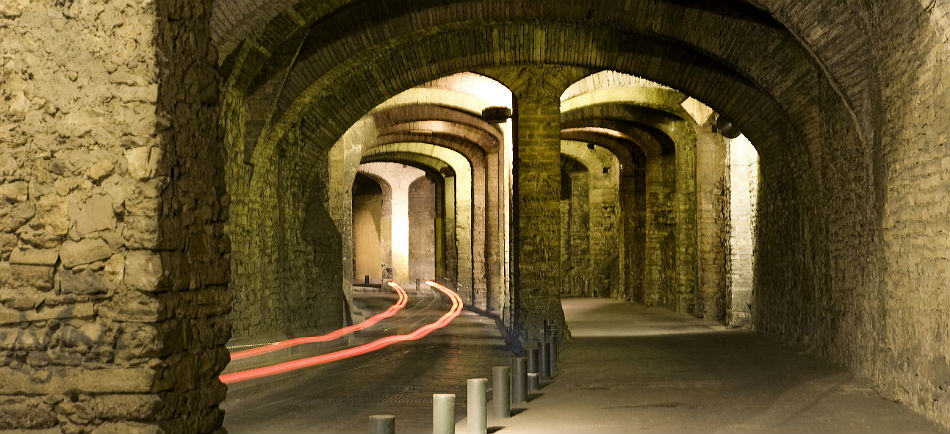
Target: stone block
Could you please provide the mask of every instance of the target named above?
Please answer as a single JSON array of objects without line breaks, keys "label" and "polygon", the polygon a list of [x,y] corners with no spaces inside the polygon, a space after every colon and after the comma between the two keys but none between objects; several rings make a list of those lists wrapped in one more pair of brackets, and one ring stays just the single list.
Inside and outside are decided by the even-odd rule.
[{"label": "stone block", "polygon": [[14,205],[10,205],[5,203],[0,203],[0,232],[8,233],[12,233],[28,222],[36,215],[36,211],[32,203],[28,202],[21,202]]},{"label": "stone block", "polygon": [[80,367],[51,367],[33,370],[29,373],[3,366],[0,370],[0,376],[6,380],[0,383],[0,394],[7,395],[28,394],[33,395],[56,394],[69,390],[79,393],[150,393],[157,373],[155,369],[143,367],[135,368],[92,369]]},{"label": "stone block", "polygon": [[146,296],[141,293],[135,293],[140,295],[126,294],[114,297],[109,301],[98,306],[98,312],[102,317],[118,321],[129,322],[142,322],[142,323],[162,321],[170,316],[168,308],[156,297]]},{"label": "stone block", "polygon": [[11,264],[8,285],[13,288],[30,287],[40,290],[48,290],[53,288],[54,278],[54,268],[50,266],[34,265]]},{"label": "stone block", "polygon": [[144,423],[128,421],[123,421],[121,422],[107,422],[103,423],[91,431],[94,434],[147,434],[164,431],[162,428],[155,424]]},{"label": "stone block", "polygon": [[160,199],[156,198],[135,197],[126,201],[126,212],[130,215],[155,217],[159,215],[161,211],[161,203]]},{"label": "stone block", "polygon": [[111,395],[100,395],[91,397],[90,401],[100,418],[108,420],[113,419],[121,420],[124,419],[142,419],[146,416],[151,415],[155,415],[160,418],[164,418],[171,415],[165,414],[159,414],[163,406],[161,397],[153,394],[144,394],[140,395],[132,394],[115,394]]},{"label": "stone block", "polygon": [[87,170],[83,173],[94,182],[98,182],[105,178],[113,173],[115,166],[115,161],[109,158],[99,160],[86,169]]},{"label": "stone block", "polygon": [[100,239],[86,239],[79,242],[67,241],[61,247],[59,253],[63,266],[69,268],[98,261],[111,257],[112,253],[112,249],[105,242]]},{"label": "stone block", "polygon": [[133,102],[154,103],[158,97],[158,85],[150,85],[148,86],[122,86],[118,87],[113,90],[114,95],[119,98],[122,102]]},{"label": "stone block", "polygon": [[22,331],[18,326],[8,326],[6,327],[0,327],[0,349],[5,350],[9,350],[13,349],[18,337]]},{"label": "stone block", "polygon": [[160,256],[150,251],[129,251],[127,255],[125,263],[125,274],[124,281],[127,288],[140,291],[150,292],[158,290],[160,281],[163,275],[163,269],[162,260]]},{"label": "stone block", "polygon": [[8,284],[9,284],[11,276],[11,266],[8,262],[4,262],[0,261],[0,289],[9,288]]},{"label": "stone block", "polygon": [[58,235],[65,235],[69,230],[68,208],[67,199],[56,194],[48,194],[39,199],[36,204],[36,220],[43,225],[47,234]]},{"label": "stone block", "polygon": [[7,260],[7,255],[11,253],[17,245],[17,237],[15,234],[5,233],[0,233],[0,260]]},{"label": "stone block", "polygon": [[0,184],[0,201],[4,201],[11,203],[24,202],[28,197],[28,183],[21,181],[13,182]]},{"label": "stone block", "polygon": [[119,360],[132,360],[136,359],[157,357],[161,355],[162,345],[163,339],[169,339],[153,325],[131,324],[124,324],[119,331],[116,342],[116,358]]},{"label": "stone block", "polygon": [[101,323],[87,323],[77,328],[65,326],[62,335],[62,344],[69,348],[83,347],[88,349],[100,344],[103,340],[106,329]]},{"label": "stone block", "polygon": [[127,166],[131,175],[137,179],[144,180],[154,177],[156,175],[161,157],[161,149],[154,147],[145,146],[126,150],[125,155],[127,162]]},{"label": "stone block", "polygon": [[15,343],[14,348],[15,350],[24,351],[46,351],[50,342],[50,336],[46,333],[44,329],[29,328],[24,330],[19,335]]},{"label": "stone block", "polygon": [[94,195],[88,199],[82,207],[75,219],[75,226],[76,232],[80,235],[85,235],[91,232],[114,229],[116,226],[115,214],[113,208],[113,198],[108,195]]},{"label": "stone block", "polygon": [[40,225],[35,226],[30,224],[21,226],[15,233],[23,244],[36,249],[47,249],[58,248],[65,237],[61,234],[50,233],[44,226]]},{"label": "stone block", "polygon": [[22,15],[23,9],[26,4],[27,3],[22,0],[17,1],[4,2],[0,7],[0,17],[7,19],[14,19],[19,17]]},{"label": "stone block", "polygon": [[47,296],[46,292],[37,290],[32,288],[13,288],[5,287],[0,289],[0,304],[8,308],[19,310],[24,310],[33,309],[37,306],[41,305],[45,300]]},{"label": "stone block", "polygon": [[55,249],[21,249],[17,248],[11,253],[9,262],[12,264],[37,265],[43,265],[54,266],[60,253]]},{"label": "stone block", "polygon": [[124,247],[124,241],[119,233],[115,231],[110,230],[106,230],[98,233],[99,237],[108,244],[113,251],[117,251],[123,247]]},{"label": "stone block", "polygon": [[154,217],[134,216],[130,216],[125,219],[124,226],[122,233],[127,247],[131,249],[150,249],[158,247],[160,234],[158,223]]},{"label": "stone block", "polygon": [[56,283],[62,294],[90,295],[105,294],[118,288],[118,280],[112,278],[106,272],[85,268],[71,270],[65,269],[59,271],[56,275]]},{"label": "stone block", "polygon": [[0,399],[0,429],[44,429],[51,428],[57,424],[57,419],[51,405],[44,403],[41,399],[24,397],[6,397]]},{"label": "stone block", "polygon": [[33,322],[54,319],[90,318],[94,316],[94,307],[93,303],[77,303],[48,307],[43,307],[37,310],[31,310],[19,311],[0,306],[0,325],[17,324],[23,322]]},{"label": "stone block", "polygon": [[102,116],[93,110],[87,109],[85,110],[76,110],[66,115],[61,118],[57,130],[63,137],[83,137],[90,133],[94,127],[102,124],[103,120]]}]

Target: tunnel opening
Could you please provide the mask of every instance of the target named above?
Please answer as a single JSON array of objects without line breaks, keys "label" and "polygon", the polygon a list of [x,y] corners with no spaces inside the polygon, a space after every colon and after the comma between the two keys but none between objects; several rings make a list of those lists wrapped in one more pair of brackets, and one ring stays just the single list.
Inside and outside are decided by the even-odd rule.
[{"label": "tunnel opening", "polygon": [[354,279],[353,284],[363,284],[367,286],[381,284],[384,278],[382,245],[383,229],[383,209],[391,210],[391,205],[384,206],[387,200],[379,183],[362,174],[357,174],[352,187],[353,239],[353,247],[354,253],[352,262]]}]

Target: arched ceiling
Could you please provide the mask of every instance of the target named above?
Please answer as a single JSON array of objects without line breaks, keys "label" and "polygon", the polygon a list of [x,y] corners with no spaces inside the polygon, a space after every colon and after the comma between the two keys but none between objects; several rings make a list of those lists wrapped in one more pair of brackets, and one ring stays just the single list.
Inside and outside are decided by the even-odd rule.
[{"label": "arched ceiling", "polygon": [[[683,1],[627,1],[621,4],[613,1],[574,1],[568,2],[550,1],[508,2],[508,7],[494,3],[472,2],[477,9],[489,9],[514,17],[520,14],[540,16],[557,14],[575,21],[596,23],[609,21],[610,15],[619,16],[648,14],[659,5],[678,7],[680,18],[662,23],[656,18],[657,25],[689,27],[689,17],[702,12],[738,19],[778,23],[805,47],[828,77],[834,88],[849,101],[848,105],[855,108],[864,127],[871,121],[870,113],[877,90],[872,70],[855,68],[855,65],[872,65],[871,42],[867,27],[868,15],[859,4],[846,0],[754,0],[745,2]],[[308,27],[361,4],[375,4],[386,13],[396,14],[395,10],[375,2],[352,0],[303,1],[297,0],[215,0],[211,22],[212,36],[220,61],[232,57],[236,48],[247,40],[259,54],[255,57],[267,57],[283,41],[300,29]],[[906,0],[907,8],[923,8],[917,1]],[[423,7],[432,2],[410,2]],[[459,18],[473,18],[459,12]]]},{"label": "arched ceiling", "polygon": [[[784,131],[775,125],[787,114],[806,136],[817,122],[813,95],[800,89],[819,91],[818,80],[836,90],[840,87],[835,80],[827,80],[828,69],[815,59],[813,49],[762,10],[779,6],[777,1],[755,7],[740,2],[724,6],[714,2],[632,1],[623,4],[589,1],[526,4],[486,0],[461,2],[349,2],[344,9],[334,9],[344,3],[298,4],[263,27],[230,65],[246,70],[261,70],[254,64],[271,61],[268,47],[294,34],[290,27],[307,27],[309,36],[301,45],[276,106],[280,119],[274,131],[279,134],[281,125],[299,118],[304,108],[339,106],[345,101],[350,108],[328,116],[327,134],[338,130],[389,95],[426,80],[476,66],[541,62],[568,64],[632,72],[684,90],[725,113],[759,145]],[[842,108],[854,107],[854,100],[843,93]],[[789,3],[778,11],[788,14]],[[535,35],[530,41],[524,35]]]}]

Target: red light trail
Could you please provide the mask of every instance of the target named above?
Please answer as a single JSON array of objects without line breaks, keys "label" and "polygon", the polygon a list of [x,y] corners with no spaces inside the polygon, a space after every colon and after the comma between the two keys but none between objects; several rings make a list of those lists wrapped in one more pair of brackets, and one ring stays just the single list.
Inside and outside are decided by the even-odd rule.
[{"label": "red light trail", "polygon": [[386,347],[396,343],[401,342],[421,339],[433,331],[444,327],[461,314],[463,302],[460,296],[449,288],[432,281],[425,281],[426,284],[447,295],[452,301],[452,307],[436,321],[425,325],[408,334],[390,336],[378,339],[369,343],[330,353],[247,370],[224,374],[219,377],[222,382],[227,384],[275,375],[369,353]]},{"label": "red light trail", "polygon": [[357,324],[342,328],[325,335],[295,338],[286,340],[273,344],[236,352],[231,354],[231,360],[239,360],[255,356],[266,354],[286,348],[308,343],[312,343],[325,342],[337,339],[350,333],[364,329],[376,324],[381,320],[391,317],[407,305],[408,298],[407,294],[403,288],[393,282],[388,282],[389,286],[399,295],[398,301],[385,311],[375,315]]}]

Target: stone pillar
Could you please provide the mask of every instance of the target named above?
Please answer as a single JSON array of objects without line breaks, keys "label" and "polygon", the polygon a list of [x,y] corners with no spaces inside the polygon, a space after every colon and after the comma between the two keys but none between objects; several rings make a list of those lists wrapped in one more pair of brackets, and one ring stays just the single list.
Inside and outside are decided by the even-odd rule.
[{"label": "stone pillar", "polygon": [[641,157],[628,167],[624,167],[620,182],[620,196],[623,220],[623,243],[625,280],[627,287],[622,297],[626,300],[643,302],[644,298],[644,275],[646,236],[646,188],[644,159]]},{"label": "stone pillar", "polygon": [[512,238],[513,242],[513,286],[515,293],[515,332],[523,339],[539,339],[544,319],[550,319],[563,328],[563,317],[558,294],[560,287],[560,166],[560,95],[567,86],[584,73],[574,68],[536,65],[509,72],[510,80],[501,79],[513,91],[515,103],[514,117],[515,125],[514,141]]},{"label": "stone pillar", "polygon": [[[329,212],[341,237],[341,241],[343,272],[342,287],[349,313],[358,312],[353,303],[352,292],[353,279],[362,280],[363,276],[354,276],[353,269],[354,255],[353,236],[353,201],[352,190],[364,143],[368,143],[371,137],[376,137],[377,130],[372,118],[367,116],[356,123],[342,136],[329,152]],[[355,320],[351,317],[347,320],[351,323]]]},{"label": "stone pillar", "polygon": [[224,188],[223,155],[216,132],[218,85],[208,27],[210,8],[199,3],[161,1],[136,3],[46,2],[4,2],[0,9],[0,73],[4,103],[0,107],[0,268],[0,431],[73,432],[209,432],[220,428],[224,413],[217,407],[227,390],[217,377],[229,359],[224,345],[229,337],[228,242],[222,231],[229,200]]}]

